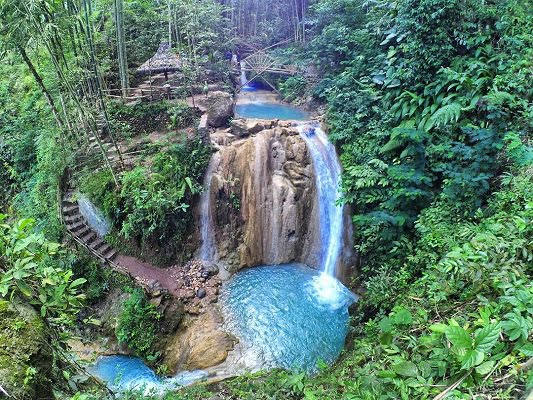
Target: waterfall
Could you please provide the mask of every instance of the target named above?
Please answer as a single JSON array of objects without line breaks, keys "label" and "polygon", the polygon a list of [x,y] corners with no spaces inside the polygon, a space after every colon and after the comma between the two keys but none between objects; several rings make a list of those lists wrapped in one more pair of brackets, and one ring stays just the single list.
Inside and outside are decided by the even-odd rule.
[{"label": "waterfall", "polygon": [[245,86],[247,84],[248,80],[246,75],[246,71],[244,69],[244,64],[242,61],[240,65],[241,69],[241,75],[240,80],[241,86]]},{"label": "waterfall", "polygon": [[213,172],[218,168],[220,160],[220,153],[216,152],[211,158],[204,180],[204,190],[200,198],[200,234],[201,244],[199,258],[204,261],[215,261],[216,257],[216,244],[213,220],[214,215],[213,210],[213,206],[211,200],[211,184]]},{"label": "waterfall", "polygon": [[82,195],[80,195],[77,201],[79,206],[80,214],[84,217],[87,222],[87,225],[97,233],[100,237],[104,237],[110,230],[110,224],[101,211],[97,209],[95,205],[86,197]]},{"label": "waterfall", "polygon": [[297,127],[301,136],[306,143],[310,152],[314,167],[317,190],[320,219],[321,257],[321,269],[326,276],[335,277],[336,273],[336,265],[340,255],[343,241],[343,207],[336,204],[340,191],[341,168],[334,145],[329,141],[325,133],[318,126],[308,124]]}]

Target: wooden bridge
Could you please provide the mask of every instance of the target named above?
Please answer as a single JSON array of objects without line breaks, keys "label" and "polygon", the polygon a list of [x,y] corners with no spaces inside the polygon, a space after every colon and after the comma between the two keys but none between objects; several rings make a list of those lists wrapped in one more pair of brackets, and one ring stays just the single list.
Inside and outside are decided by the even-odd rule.
[{"label": "wooden bridge", "polygon": [[278,92],[276,88],[265,78],[264,74],[270,73],[271,74],[294,75],[298,72],[298,68],[294,65],[288,65],[282,62],[278,59],[267,53],[268,49],[275,47],[287,42],[287,40],[263,49],[257,50],[252,54],[241,60],[240,65],[240,71],[253,72],[252,77],[239,87],[236,89],[239,91],[255,79],[261,77],[274,91]]}]

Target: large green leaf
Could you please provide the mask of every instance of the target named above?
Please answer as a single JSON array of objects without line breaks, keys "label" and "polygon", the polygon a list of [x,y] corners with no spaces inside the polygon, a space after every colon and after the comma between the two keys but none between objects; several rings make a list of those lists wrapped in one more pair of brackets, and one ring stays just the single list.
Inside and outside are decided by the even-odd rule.
[{"label": "large green leaf", "polygon": [[392,368],[398,375],[403,376],[410,377],[414,377],[418,376],[418,369],[416,365],[412,362],[408,361],[403,361],[399,363],[392,366]]},{"label": "large green leaf", "polygon": [[498,340],[501,331],[500,324],[490,324],[481,329],[476,331],[474,343],[474,348],[479,351],[486,353],[495,345]]},{"label": "large green leaf", "polygon": [[470,349],[472,346],[472,339],[467,331],[461,327],[454,326],[450,326],[445,333],[447,338],[454,346],[466,349]]},{"label": "large green leaf", "polygon": [[462,359],[462,364],[461,369],[469,369],[481,364],[483,362],[484,358],[484,353],[481,352],[477,350],[471,349],[466,352]]}]

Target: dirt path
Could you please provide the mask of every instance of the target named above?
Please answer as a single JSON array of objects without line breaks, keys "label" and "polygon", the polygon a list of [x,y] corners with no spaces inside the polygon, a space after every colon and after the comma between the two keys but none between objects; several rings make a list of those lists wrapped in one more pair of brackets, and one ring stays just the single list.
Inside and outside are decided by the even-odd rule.
[{"label": "dirt path", "polygon": [[159,297],[166,292],[183,302],[186,311],[192,314],[199,314],[208,309],[210,304],[217,302],[220,288],[222,283],[218,273],[218,268],[214,265],[197,260],[193,260],[182,266],[173,266],[169,268],[160,268],[130,256],[118,255],[114,261],[119,268],[125,271],[141,286],[147,290],[152,297]]}]

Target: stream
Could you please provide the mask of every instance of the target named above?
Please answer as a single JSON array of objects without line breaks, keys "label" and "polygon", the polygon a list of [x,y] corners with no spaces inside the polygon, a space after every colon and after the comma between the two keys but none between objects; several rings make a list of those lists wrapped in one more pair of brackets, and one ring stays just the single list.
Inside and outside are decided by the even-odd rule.
[{"label": "stream", "polygon": [[[343,218],[343,207],[336,204],[339,194],[341,167],[334,147],[318,124],[307,122],[309,114],[298,108],[265,100],[251,85],[247,85],[243,94],[245,101],[237,102],[235,113],[243,118],[279,119],[297,121],[299,133],[307,145],[311,157],[316,180],[319,209],[320,251],[319,269],[313,269],[303,264],[265,265],[241,270],[225,283],[219,300],[224,318],[224,329],[239,339],[238,349],[229,354],[228,359],[236,372],[264,370],[278,367],[314,373],[322,363],[331,364],[337,359],[344,346],[349,320],[348,308],[358,298],[336,279],[336,268],[342,249],[344,229]],[[120,391],[142,386],[147,390],[164,391],[188,384],[206,377],[207,373],[202,371],[182,372],[171,378],[160,378],[138,359],[124,356],[109,356],[100,358],[90,371],[113,388]],[[215,152],[208,168],[204,183],[205,191],[200,200],[200,227],[201,245],[198,258],[210,262],[217,262],[216,241],[214,237],[213,205],[209,193],[212,174],[219,162],[219,156]],[[246,84],[246,75],[240,81]]]}]

